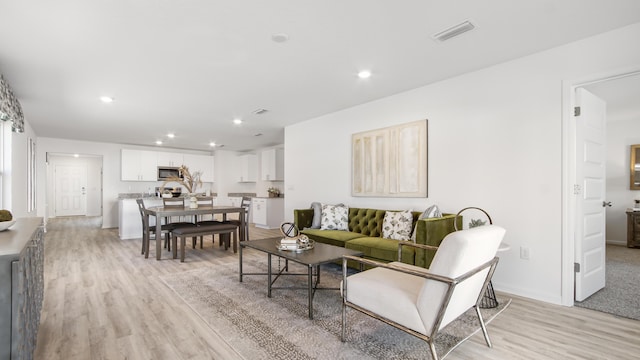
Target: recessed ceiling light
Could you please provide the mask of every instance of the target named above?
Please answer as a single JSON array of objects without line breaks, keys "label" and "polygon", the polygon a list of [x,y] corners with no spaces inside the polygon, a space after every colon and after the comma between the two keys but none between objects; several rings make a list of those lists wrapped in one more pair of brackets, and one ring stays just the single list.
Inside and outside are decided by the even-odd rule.
[{"label": "recessed ceiling light", "polygon": [[107,96],[101,96],[100,99],[103,103],[111,103],[115,100],[111,97]]},{"label": "recessed ceiling light", "polygon": [[169,133],[168,132],[167,137],[173,139],[175,136],[175,134],[173,133]]},{"label": "recessed ceiling light", "polygon": [[73,155],[75,158],[79,158],[79,154],[75,154]]},{"label": "recessed ceiling light", "polygon": [[160,140],[158,140],[154,142],[156,143],[154,144],[158,145],[162,145],[164,143]]},{"label": "recessed ceiling light", "polygon": [[240,120],[242,119],[237,118],[233,119],[233,123],[236,124],[240,124],[244,121]]},{"label": "recessed ceiling light", "polygon": [[359,72],[358,75],[359,78],[364,79],[369,78],[371,76],[371,72],[368,70],[363,70]]},{"label": "recessed ceiling light", "polygon": [[215,147],[216,145],[216,143],[214,142],[210,142],[209,145],[211,147]]},{"label": "recessed ceiling light", "polygon": [[283,43],[288,41],[289,40],[289,36],[287,34],[281,33],[277,33],[279,34],[273,34],[271,38],[273,39],[271,40],[277,43]]}]

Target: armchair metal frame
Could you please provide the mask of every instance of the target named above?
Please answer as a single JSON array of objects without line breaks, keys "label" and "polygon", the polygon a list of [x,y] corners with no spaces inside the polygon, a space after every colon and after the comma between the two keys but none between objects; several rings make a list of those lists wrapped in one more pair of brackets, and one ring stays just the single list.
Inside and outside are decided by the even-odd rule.
[{"label": "armchair metal frame", "polygon": [[[436,350],[434,342],[435,337],[439,331],[440,325],[445,314],[449,303],[456,287],[458,285],[474,275],[488,268],[489,270],[475,304],[474,307],[479,320],[484,337],[488,347],[491,348],[492,346],[479,306],[490,280],[491,280],[499,259],[495,257],[491,260],[455,278],[441,276],[424,271],[411,269],[392,264],[382,263],[374,260],[366,259],[359,257],[345,255],[343,258],[343,274],[342,289],[343,293],[342,320],[341,341],[346,342],[346,313],[347,307],[352,308],[428,342],[433,360],[438,360],[438,356]],[[347,301],[348,284],[347,277],[347,262],[350,260],[358,262],[362,265],[369,265],[375,267],[381,267],[432,280],[438,281],[447,284],[448,288],[439,310],[434,324],[432,328],[431,334],[427,335],[417,332],[393,321]],[[398,246],[399,260],[401,257],[402,246],[407,246],[429,250],[437,250],[437,247],[427,245],[417,244],[405,241],[401,241]]]}]

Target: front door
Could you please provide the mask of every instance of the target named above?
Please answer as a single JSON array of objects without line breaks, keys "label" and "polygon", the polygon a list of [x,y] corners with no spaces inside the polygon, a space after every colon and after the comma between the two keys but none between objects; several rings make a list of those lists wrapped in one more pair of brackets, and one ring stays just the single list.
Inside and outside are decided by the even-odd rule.
[{"label": "front door", "polygon": [[86,197],[87,175],[87,170],[86,166],[70,165],[55,165],[55,216],[71,216],[86,215]]},{"label": "front door", "polygon": [[606,103],[594,95],[582,88],[577,88],[576,93],[576,104],[578,108],[576,119],[576,194],[576,198],[575,261],[577,263],[575,277],[575,300],[582,301],[605,286],[605,223],[606,167]]}]

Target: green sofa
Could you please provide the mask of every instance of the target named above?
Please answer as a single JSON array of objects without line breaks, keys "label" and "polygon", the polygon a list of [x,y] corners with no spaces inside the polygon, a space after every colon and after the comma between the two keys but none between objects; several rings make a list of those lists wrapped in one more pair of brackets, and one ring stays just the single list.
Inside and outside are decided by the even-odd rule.
[{"label": "green sofa", "polygon": [[[382,226],[386,210],[359,208],[349,208],[348,219],[348,231],[311,229],[314,213],[314,209],[294,209],[294,222],[300,231],[314,241],[343,247],[363,252],[364,257],[383,262],[398,261],[398,240],[382,238]],[[445,214],[440,218],[418,219],[422,212],[412,212],[416,233],[416,243],[427,245],[438,246],[445,236],[455,230],[454,221],[458,221],[458,228],[462,228],[462,218],[452,214]],[[402,256],[402,262],[428,268],[436,252],[412,248],[404,245]]]}]

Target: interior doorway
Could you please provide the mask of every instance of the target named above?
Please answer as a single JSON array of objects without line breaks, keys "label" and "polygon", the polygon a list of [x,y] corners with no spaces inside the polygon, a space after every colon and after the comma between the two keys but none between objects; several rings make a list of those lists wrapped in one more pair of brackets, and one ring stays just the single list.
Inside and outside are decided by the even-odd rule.
[{"label": "interior doorway", "polygon": [[575,95],[576,88],[584,88],[601,98],[607,103],[607,121],[606,125],[607,139],[606,180],[606,199],[613,204],[606,209],[606,236],[607,244],[625,245],[626,241],[626,209],[632,205],[634,198],[640,198],[640,192],[629,191],[629,144],[634,143],[640,144],[640,105],[637,101],[637,96],[640,92],[640,69],[636,68],[612,73],[607,76],[600,75],[593,78],[563,83],[563,135],[563,185],[566,190],[563,196],[563,255],[562,304],[570,306],[574,305],[574,293],[575,285],[574,272],[576,259],[574,257],[576,242],[580,240],[575,228],[581,220],[576,217],[577,213],[574,186],[577,182],[575,170],[575,145],[576,129],[573,123],[573,109],[576,103]]},{"label": "interior doorway", "polygon": [[47,153],[47,196],[46,213],[48,217],[71,216],[102,216],[103,211],[102,196],[102,173],[103,159],[101,155],[81,154]]}]

